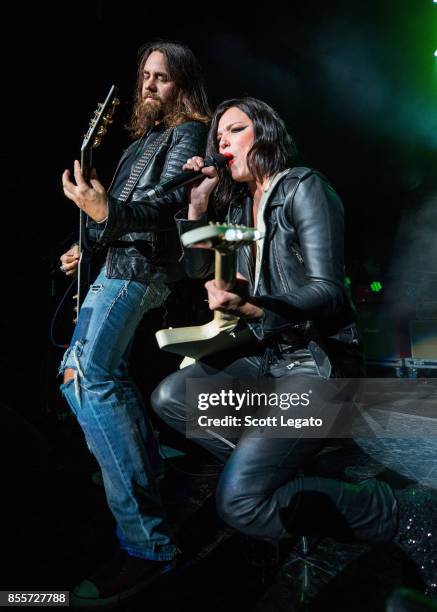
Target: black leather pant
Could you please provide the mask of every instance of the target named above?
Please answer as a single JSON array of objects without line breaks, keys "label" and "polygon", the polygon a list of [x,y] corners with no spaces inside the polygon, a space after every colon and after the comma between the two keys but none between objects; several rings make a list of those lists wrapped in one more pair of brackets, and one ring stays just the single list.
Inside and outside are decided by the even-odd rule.
[{"label": "black leather pant", "polygon": [[[239,440],[228,441],[211,436],[195,440],[226,464],[219,480],[216,496],[218,512],[225,522],[248,535],[275,541],[291,536],[310,535],[326,535],[352,538],[372,542],[389,541],[395,533],[397,520],[396,502],[390,487],[385,483],[372,479],[359,484],[346,483],[332,479],[301,474],[305,462],[323,448],[327,440],[308,438],[257,438],[243,434]],[[174,429],[185,435],[189,411],[185,403],[185,383],[186,379],[215,376],[248,377],[259,377],[263,371],[263,357],[261,349],[256,349],[249,353],[223,353],[203,360],[170,375],[154,390],[152,397],[152,406],[159,416]],[[290,370],[286,376],[301,374],[317,376],[319,371],[309,352],[299,351],[300,366]]]}]

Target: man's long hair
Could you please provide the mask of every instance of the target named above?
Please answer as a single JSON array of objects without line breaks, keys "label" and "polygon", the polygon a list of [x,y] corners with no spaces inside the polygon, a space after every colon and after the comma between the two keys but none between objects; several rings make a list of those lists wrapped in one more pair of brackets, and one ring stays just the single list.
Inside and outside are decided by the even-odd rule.
[{"label": "man's long hair", "polygon": [[143,71],[145,63],[152,52],[159,51],[165,56],[170,79],[174,81],[176,89],[175,99],[165,108],[165,113],[161,123],[166,127],[174,127],[186,121],[195,120],[208,123],[211,114],[207,98],[203,75],[200,65],[193,52],[187,47],[177,42],[159,40],[155,40],[144,45],[139,51],[139,61],[133,109],[131,119],[127,127],[133,138],[139,138],[149,126],[145,125],[144,114],[142,110],[142,97]]},{"label": "man's long hair", "polygon": [[[244,97],[227,100],[221,103],[214,112],[208,136],[207,149],[208,154],[218,153],[218,143],[217,136],[218,124],[225,111],[232,107],[237,107],[247,115],[252,121],[254,130],[254,143],[247,156],[247,163],[249,170],[254,178],[260,181],[296,164],[297,156],[297,149],[294,141],[288,132],[284,123],[275,110],[261,100],[250,97]],[[220,181],[214,193],[217,207],[221,208],[228,205],[235,192],[242,191],[242,186],[235,183],[232,179],[229,170],[226,168],[219,171]]]}]

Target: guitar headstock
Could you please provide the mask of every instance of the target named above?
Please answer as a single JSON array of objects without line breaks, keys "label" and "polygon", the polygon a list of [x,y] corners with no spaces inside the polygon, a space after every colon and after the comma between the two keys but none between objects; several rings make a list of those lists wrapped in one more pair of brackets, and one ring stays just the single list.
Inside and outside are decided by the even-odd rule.
[{"label": "guitar headstock", "polygon": [[263,234],[259,230],[241,225],[230,224],[210,223],[209,225],[194,229],[184,233],[181,237],[182,244],[186,247],[203,248],[207,248],[216,250],[222,253],[229,253],[236,250],[245,244],[253,242],[263,237]]},{"label": "guitar headstock", "polygon": [[117,96],[118,92],[118,88],[113,85],[103,103],[99,103],[91,119],[88,130],[82,142],[81,151],[83,153],[90,149],[96,148],[100,144],[103,137],[107,132],[108,125],[112,123],[115,111],[120,102]]}]

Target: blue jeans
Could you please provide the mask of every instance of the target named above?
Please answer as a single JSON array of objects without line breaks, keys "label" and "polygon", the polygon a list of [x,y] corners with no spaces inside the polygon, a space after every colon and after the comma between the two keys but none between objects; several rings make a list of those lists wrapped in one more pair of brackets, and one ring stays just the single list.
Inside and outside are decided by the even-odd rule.
[{"label": "blue jeans", "polygon": [[160,461],[157,443],[142,402],[139,392],[128,373],[127,360],[134,333],[145,312],[162,304],[169,293],[168,287],[163,283],[152,283],[146,286],[139,282],[107,278],[103,269],[89,291],[82,306],[70,346],[66,352],[60,367],[61,374],[67,367],[76,370],[75,378],[62,385],[61,389],[84,432],[88,446],[100,464],[108,503],[117,523],[117,534],[121,547],[131,555],[154,560],[170,560],[175,556],[176,548],[166,522],[154,475]]}]

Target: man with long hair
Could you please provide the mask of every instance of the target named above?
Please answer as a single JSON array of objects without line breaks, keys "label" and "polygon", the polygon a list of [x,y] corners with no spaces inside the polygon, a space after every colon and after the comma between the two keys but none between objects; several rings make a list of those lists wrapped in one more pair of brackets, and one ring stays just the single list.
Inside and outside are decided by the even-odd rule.
[{"label": "man with long hair", "polygon": [[[185,190],[181,189],[158,199],[145,201],[144,193],[150,188],[177,175],[188,157],[204,154],[209,110],[201,70],[191,50],[177,42],[155,41],[143,46],[140,57],[134,105],[129,130],[136,141],[123,153],[108,193],[94,174],[86,183],[79,162],[74,162],[74,183],[67,169],[62,176],[64,194],[88,215],[87,235],[105,254],[105,262],[84,300],[70,346],[65,353],[60,369],[65,379],[61,389],[84,432],[88,446],[100,464],[108,504],[116,520],[120,550],[107,566],[77,586],[71,601],[76,606],[111,606],[129,597],[155,578],[173,567],[177,550],[157,493],[155,478],[160,469],[160,460],[156,442],[139,393],[128,372],[127,359],[134,333],[145,312],[161,305],[170,292],[172,284],[184,276],[173,215],[185,204]],[[61,269],[68,275],[75,275],[78,264],[78,248],[74,247],[61,257]]]}]

